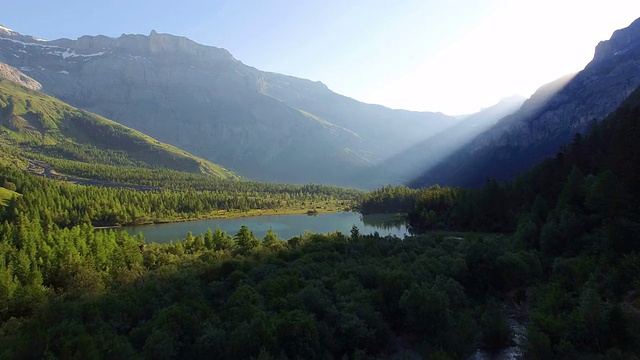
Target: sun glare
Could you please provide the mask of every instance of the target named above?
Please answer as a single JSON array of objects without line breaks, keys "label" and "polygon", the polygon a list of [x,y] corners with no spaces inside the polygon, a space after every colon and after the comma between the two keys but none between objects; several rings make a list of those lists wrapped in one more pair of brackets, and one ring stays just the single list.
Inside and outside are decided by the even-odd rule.
[{"label": "sun glare", "polygon": [[[573,0],[561,1],[545,0],[527,4],[521,1],[504,1],[493,14],[487,17],[477,26],[435,56],[427,58],[418,66],[408,70],[401,76],[360,97],[367,102],[380,103],[396,108],[437,111],[453,114],[471,113],[496,102],[503,97],[513,95],[529,96],[540,86],[565,74],[581,70],[592,58],[594,49],[598,42],[609,38],[614,29],[625,27],[640,14],[640,2],[614,1],[603,4],[588,3]],[[620,10],[625,8],[623,17]]]}]

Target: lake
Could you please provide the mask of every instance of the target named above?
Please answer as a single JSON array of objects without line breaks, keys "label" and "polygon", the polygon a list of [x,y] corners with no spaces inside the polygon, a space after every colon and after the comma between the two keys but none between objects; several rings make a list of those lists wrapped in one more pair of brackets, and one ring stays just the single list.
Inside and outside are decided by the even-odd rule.
[{"label": "lake", "polygon": [[290,215],[278,215],[258,216],[228,219],[216,219],[137,226],[128,226],[120,228],[132,235],[142,232],[146,242],[167,243],[171,241],[184,239],[190,230],[194,235],[205,233],[207,229],[215,230],[219,226],[221,230],[232,236],[237,233],[241,226],[245,225],[253,232],[256,237],[263,238],[270,227],[282,239],[286,239],[303,234],[305,230],[317,233],[325,233],[339,231],[345,234],[349,235],[353,225],[357,226],[361,234],[367,234],[377,232],[382,236],[393,235],[403,238],[405,234],[409,234],[405,222],[389,214],[363,215],[353,212],[336,212],[313,215],[300,214]]}]

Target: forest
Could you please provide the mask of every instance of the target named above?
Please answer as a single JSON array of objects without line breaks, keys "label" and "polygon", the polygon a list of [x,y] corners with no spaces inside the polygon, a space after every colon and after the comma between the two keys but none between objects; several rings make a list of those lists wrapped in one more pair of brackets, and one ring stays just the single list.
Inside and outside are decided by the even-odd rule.
[{"label": "forest", "polygon": [[[194,174],[173,180],[169,169],[124,170],[120,175],[109,165],[76,166],[74,171],[141,183],[163,189],[151,191],[77,185],[28,174],[5,161],[1,166],[0,259],[0,358],[149,358],[252,358],[263,359],[334,358],[357,359],[401,358],[466,359],[478,349],[494,351],[514,344],[509,321],[513,316],[526,324],[526,357],[536,359],[635,359],[640,353],[640,152],[635,146],[640,138],[640,89],[614,113],[568,145],[555,156],[509,182],[499,183],[489,178],[483,188],[465,189],[434,186],[422,190],[388,186],[369,193],[327,187],[263,184],[241,181],[205,180]],[[409,223],[419,234],[402,239],[362,233],[354,226],[350,233],[307,234],[282,240],[272,230],[260,240],[245,225],[232,235],[215,228],[203,234],[185,234],[184,240],[169,244],[147,243],[142,235],[127,234],[116,229],[98,230],[93,226],[200,217],[217,210],[245,210],[298,205],[306,207],[355,202],[363,213],[406,213]],[[189,189],[191,176],[202,179]],[[465,231],[464,235],[451,236],[447,231]],[[63,159],[55,167],[66,166]]]},{"label": "forest", "polygon": [[528,336],[528,354],[534,358],[637,358],[640,320],[640,204],[640,150],[635,146],[640,138],[640,90],[636,90],[619,109],[602,122],[593,124],[589,133],[585,136],[579,134],[553,158],[549,159],[511,181],[503,183],[488,179],[483,187],[478,189],[442,188],[437,186],[421,189],[388,186],[366,194],[360,207],[364,213],[385,210],[406,213],[409,222],[415,229],[424,231],[463,230],[484,233],[508,233],[519,250],[535,252],[541,263],[543,272],[539,282],[531,288],[532,309],[529,315]]},{"label": "forest", "polygon": [[[110,226],[190,220],[205,218],[237,216],[254,212],[266,211],[285,213],[294,211],[325,210],[342,210],[350,208],[361,192],[354,190],[315,185],[284,185],[214,179],[208,176],[186,174],[182,177],[171,178],[171,171],[167,177],[178,190],[166,190],[159,188],[153,191],[138,191],[134,189],[97,186],[83,186],[32,175],[14,167],[0,165],[0,183],[6,184],[20,195],[10,199],[6,207],[0,209],[0,219],[14,223],[20,214],[42,221],[45,225],[54,224],[60,227],[68,227],[89,223],[95,226]],[[186,186],[193,175],[204,180],[201,191],[196,183],[190,190]]]},{"label": "forest", "polygon": [[[403,347],[442,358],[459,358],[472,352],[479,340],[489,347],[499,347],[508,342],[508,330],[505,326],[506,316],[499,304],[502,292],[514,286],[524,288],[540,275],[540,264],[534,253],[506,251],[510,246],[506,238],[447,240],[441,237],[387,238],[359,234],[356,228],[350,234],[309,234],[281,242],[273,232],[258,240],[245,227],[232,237],[217,230],[194,236],[189,233],[183,241],[171,245],[143,244],[144,240],[113,231],[96,232],[89,226],[49,230],[25,219],[18,227],[6,226],[3,230],[3,251],[11,264],[0,273],[2,287],[9,295],[2,299],[2,356],[8,358],[43,357],[78,358],[209,358],[214,353],[226,358],[374,358],[410,352]],[[518,275],[504,276],[486,281],[472,276],[477,271],[491,265],[496,274],[508,274],[513,261],[520,266]],[[492,264],[481,254],[490,251],[501,258],[500,264]]]}]

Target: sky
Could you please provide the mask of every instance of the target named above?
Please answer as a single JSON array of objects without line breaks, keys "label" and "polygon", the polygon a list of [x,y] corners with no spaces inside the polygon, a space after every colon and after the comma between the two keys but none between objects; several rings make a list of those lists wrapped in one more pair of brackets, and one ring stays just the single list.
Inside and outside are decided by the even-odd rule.
[{"label": "sky", "polygon": [[149,34],[151,30],[187,37],[199,43],[227,49],[236,59],[261,70],[277,72],[322,82],[335,92],[366,102],[415,111],[438,111],[453,115],[472,113],[512,95],[530,96],[538,87],[563,75],[581,70],[591,59],[597,43],[610,37],[614,30],[625,27],[640,16],[640,1],[636,0],[362,0],[224,0],[202,1],[137,0],[81,1],[76,0],[38,1],[6,1],[0,14],[0,23],[18,32],[49,40],[99,34],[116,37],[122,34]]}]

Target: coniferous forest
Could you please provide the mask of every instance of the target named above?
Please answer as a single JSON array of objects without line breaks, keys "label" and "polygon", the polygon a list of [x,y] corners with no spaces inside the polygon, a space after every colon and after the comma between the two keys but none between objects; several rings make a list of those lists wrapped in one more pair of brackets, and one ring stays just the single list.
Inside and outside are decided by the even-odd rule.
[{"label": "coniferous forest", "polygon": [[[541,275],[528,290],[529,311],[527,334],[527,355],[533,358],[637,358],[640,351],[638,347],[640,318],[640,238],[640,153],[636,145],[640,135],[640,90],[636,90],[619,109],[602,122],[593,124],[587,136],[578,135],[553,158],[549,159],[511,181],[500,184],[490,179],[480,189],[441,188],[437,186],[417,190],[404,187],[386,187],[367,194],[361,206],[363,212],[378,212],[384,209],[407,212],[409,222],[418,230],[464,230],[485,233],[509,233],[511,246],[534,255],[540,265]],[[478,278],[499,279],[496,268],[489,267],[475,274]],[[518,270],[521,260],[510,258],[509,273],[513,276],[526,273]],[[495,266],[505,261],[488,252],[483,255],[491,258]],[[522,283],[522,279],[514,279],[514,283]]]},{"label": "coniferous forest", "polygon": [[[354,227],[350,234],[309,234],[282,240],[272,231],[260,240],[245,226],[232,235],[215,229],[204,234],[186,234],[183,241],[163,245],[145,242],[145,238],[112,230],[96,231],[91,222],[113,223],[135,218],[134,210],[144,215],[185,207],[185,213],[198,213],[187,199],[196,197],[195,204],[207,203],[207,196],[82,186],[46,179],[3,166],[2,171],[5,198],[0,233],[0,355],[4,358],[209,358],[214,355],[223,358],[365,358],[407,357],[419,354],[428,358],[466,358],[478,348],[493,350],[514,344],[510,319],[517,318],[528,329],[524,349],[530,358],[637,358],[640,329],[640,270],[638,153],[632,141],[640,135],[640,92],[635,92],[619,110],[545,162],[510,182],[500,183],[490,180],[480,189],[386,187],[360,197],[362,212],[406,212],[413,229],[434,231],[401,239],[362,234]],[[95,213],[112,203],[112,214]],[[128,212],[117,212],[119,199]],[[451,235],[451,230],[467,231],[466,235]],[[102,206],[89,206],[105,198]]]}]

